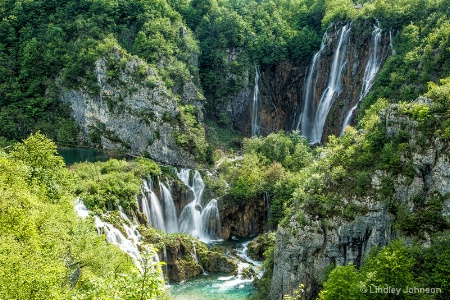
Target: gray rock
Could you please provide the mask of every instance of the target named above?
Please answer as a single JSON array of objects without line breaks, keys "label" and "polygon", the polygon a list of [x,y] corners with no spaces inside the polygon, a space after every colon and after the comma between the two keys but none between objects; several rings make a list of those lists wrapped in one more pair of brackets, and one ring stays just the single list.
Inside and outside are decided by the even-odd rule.
[{"label": "gray rock", "polygon": [[[89,91],[85,84],[78,88],[65,88],[59,81],[60,93],[60,99],[71,106],[73,115],[82,130],[84,140],[92,142],[92,135],[98,134],[101,147],[108,150],[118,149],[132,155],[146,155],[159,162],[175,165],[179,165],[194,168],[196,164],[192,155],[187,151],[177,145],[174,136],[180,130],[178,121],[177,100],[156,77],[156,71],[139,59],[120,52],[116,47],[111,55],[96,61],[94,72],[96,80],[95,85],[99,90],[95,92]],[[201,112],[203,106],[202,96],[192,81],[184,84],[181,99],[183,103],[196,105]],[[116,77],[111,77],[108,67],[109,60],[126,61],[125,65],[120,68]],[[151,80],[153,84],[147,84],[145,80]]]}]

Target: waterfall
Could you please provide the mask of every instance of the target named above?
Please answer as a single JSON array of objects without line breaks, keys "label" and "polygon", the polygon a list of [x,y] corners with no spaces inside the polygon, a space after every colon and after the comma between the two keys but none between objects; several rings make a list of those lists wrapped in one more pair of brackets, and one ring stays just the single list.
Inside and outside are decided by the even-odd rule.
[{"label": "waterfall", "polygon": [[206,234],[207,237],[214,239],[220,239],[221,235],[221,223],[219,211],[217,205],[217,199],[212,199],[204,209],[201,214],[202,228],[202,233]]},{"label": "waterfall", "polygon": [[190,187],[190,169],[181,169],[180,172],[176,172],[177,177],[187,186]]},{"label": "waterfall", "polygon": [[201,206],[196,204],[194,200],[184,207],[180,216],[179,222],[179,226],[180,232],[188,234],[196,238],[201,238]]},{"label": "waterfall", "polygon": [[193,257],[196,263],[197,262],[198,264],[198,258],[195,245],[195,241],[193,241]]},{"label": "waterfall", "polygon": [[82,201],[79,199],[77,199],[75,204],[74,209],[75,211],[78,215],[79,216],[84,219],[89,215],[89,211]]},{"label": "waterfall", "polygon": [[394,48],[393,43],[392,32],[392,28],[389,32],[389,41],[390,39],[389,43],[391,50],[392,55],[395,55],[396,54],[396,50]]},{"label": "waterfall", "polygon": [[161,196],[163,200],[164,221],[165,225],[166,233],[173,233],[178,232],[178,223],[176,211],[172,195],[168,188],[165,187],[163,183],[160,182],[160,186]]},{"label": "waterfall", "polygon": [[217,205],[217,200],[214,199],[209,202],[207,206],[203,209],[202,202],[203,191],[205,186],[201,175],[198,171],[194,171],[193,181],[192,179],[192,186],[189,181],[190,175],[190,170],[186,169],[181,169],[177,174],[180,180],[184,182],[187,188],[191,190],[195,198],[185,206],[180,214],[179,223],[179,231],[185,233],[202,240],[207,241],[220,239],[221,231],[221,227],[219,211]]},{"label": "waterfall", "polygon": [[326,88],[322,92],[317,107],[315,106],[316,100],[316,87],[320,73],[320,60],[322,52],[329,39],[328,34],[324,33],[320,50],[314,55],[305,84],[305,91],[303,95],[303,110],[296,128],[301,128],[301,132],[303,136],[307,137],[310,143],[320,143],[326,118],[334,100],[339,96],[342,91],[342,76],[344,72],[347,61],[347,50],[349,42],[349,38],[352,24],[348,23],[339,30],[339,37],[332,61],[331,67]]},{"label": "waterfall", "polygon": [[355,105],[350,109],[345,118],[341,128],[340,137],[344,134],[345,129],[349,123],[353,114],[360,102],[368,93],[373,84],[375,77],[379,70],[381,65],[381,54],[379,50],[381,46],[381,32],[382,32],[377,20],[377,24],[374,24],[374,29],[372,33],[371,39],[371,43],[369,51],[369,55],[365,69],[364,74],[362,87],[357,101]]},{"label": "waterfall", "polygon": [[[116,245],[124,252],[130,256],[138,269],[142,272],[141,259],[140,253],[138,247],[140,240],[141,235],[137,232],[136,228],[131,228],[126,223],[122,224],[123,227],[128,237],[128,238],[123,235],[121,231],[116,228],[111,224],[101,221],[98,216],[94,216],[94,223],[96,228],[99,235],[105,233],[106,237],[106,241],[112,244]],[[82,201],[78,199],[75,204],[74,209],[81,218],[85,219],[89,215],[89,211]],[[121,215],[125,221],[130,222],[129,218],[121,210]]]},{"label": "waterfall", "polygon": [[187,169],[182,169],[176,172],[178,178],[182,181],[194,197],[182,210],[178,219],[171,191],[169,190],[170,182],[166,185],[159,180],[159,184],[161,199],[161,203],[151,186],[151,179],[143,179],[141,195],[142,203],[141,207],[143,212],[147,217],[148,223],[153,227],[164,231],[167,233],[174,233],[179,232],[188,234],[204,241],[219,240],[221,235],[221,224],[219,211],[217,205],[217,200],[211,200],[205,208],[202,207],[202,198],[205,185],[200,173],[197,171],[193,171],[193,176],[191,176],[191,170]]},{"label": "waterfall", "polygon": [[334,99],[342,92],[342,75],[347,61],[346,52],[349,39],[349,35],[351,28],[351,24],[346,24],[341,30],[338,46],[335,51],[327,86],[323,93],[314,116],[314,120],[312,128],[312,133],[309,138],[312,143],[320,143],[326,118],[330,109]]},{"label": "waterfall", "polygon": [[147,201],[151,202],[150,203],[150,225],[157,229],[159,229],[165,231],[164,218],[160,202],[158,198],[152,190],[147,193],[148,197]]},{"label": "waterfall", "polygon": [[259,88],[258,84],[260,76],[257,66],[256,65],[254,66],[255,70],[254,91],[253,95],[252,110],[252,117],[251,122],[252,120],[251,131],[251,137],[260,135],[260,131],[259,110]]},{"label": "waterfall", "polygon": [[318,75],[320,74],[318,61],[328,39],[326,31],[321,42],[320,50],[314,55],[305,84],[305,88],[303,96],[303,108],[297,125],[296,130],[301,129],[302,136],[310,136],[315,108],[313,104],[316,97],[315,93],[316,89],[316,85],[318,80]]},{"label": "waterfall", "polygon": [[[169,261],[168,260],[167,254],[167,250],[166,246],[164,246],[163,257],[162,261],[165,262]],[[165,266],[165,272],[168,277],[168,267],[167,263],[163,266]]]}]

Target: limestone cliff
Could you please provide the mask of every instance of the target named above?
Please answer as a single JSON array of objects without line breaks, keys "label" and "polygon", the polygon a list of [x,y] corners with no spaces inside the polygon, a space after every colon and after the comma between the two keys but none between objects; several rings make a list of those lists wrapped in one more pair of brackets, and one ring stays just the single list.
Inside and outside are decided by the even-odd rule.
[{"label": "limestone cliff", "polygon": [[176,95],[171,90],[167,89],[157,71],[138,58],[127,54],[116,46],[109,54],[97,60],[93,72],[95,77],[89,83],[89,79],[83,79],[81,84],[77,87],[66,88],[60,84],[60,99],[71,106],[74,118],[80,126],[82,130],[83,139],[86,143],[110,150],[118,150],[133,155],[145,155],[159,162],[168,164],[195,167],[194,156],[177,143],[177,135],[183,132],[183,125],[180,119],[179,107],[183,104],[191,104],[197,108],[197,118],[201,123],[202,117],[202,96],[193,82],[185,82]]},{"label": "limestone cliff", "polygon": [[[305,299],[315,299],[323,281],[326,268],[332,264],[343,265],[353,262],[357,266],[361,265],[365,257],[372,248],[386,245],[396,237],[408,243],[415,240],[425,244],[429,243],[429,237],[432,231],[439,230],[439,224],[448,224],[447,218],[450,214],[450,162],[448,154],[450,143],[431,133],[395,103],[379,113],[380,119],[388,138],[398,138],[402,135],[405,140],[403,144],[404,152],[400,159],[401,163],[412,168],[408,174],[394,174],[384,170],[377,170],[371,174],[371,188],[367,189],[364,196],[352,196],[352,199],[341,197],[343,203],[353,202],[364,208],[360,214],[355,215],[352,220],[338,216],[326,218],[297,211],[289,220],[278,228],[276,239],[274,258],[274,267],[269,298],[275,300],[282,299],[283,295],[291,294],[301,284],[305,284]],[[435,219],[441,219],[442,223],[435,222],[421,228],[409,228],[409,224],[402,225],[398,223],[401,218],[415,217],[423,207],[429,205],[425,210],[428,214],[434,205],[437,212]],[[383,198],[383,182],[386,178],[393,181],[390,202]],[[405,211],[403,216],[394,211],[388,206],[404,207]],[[419,98],[415,103],[423,105],[429,103],[429,99]]]}]

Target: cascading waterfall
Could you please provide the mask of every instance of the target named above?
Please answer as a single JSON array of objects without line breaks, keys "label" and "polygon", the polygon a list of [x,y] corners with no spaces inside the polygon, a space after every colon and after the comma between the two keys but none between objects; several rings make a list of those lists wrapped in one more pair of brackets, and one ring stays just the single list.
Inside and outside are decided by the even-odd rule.
[{"label": "cascading waterfall", "polygon": [[334,55],[327,86],[323,93],[314,116],[314,120],[312,128],[312,133],[310,137],[308,137],[312,143],[320,143],[326,118],[330,109],[334,99],[342,92],[342,76],[347,60],[346,52],[349,39],[349,35],[351,28],[351,24],[346,24],[341,30],[339,41]]},{"label": "cascading waterfall", "polygon": [[304,107],[296,129],[301,128],[301,132],[303,136],[307,137],[310,143],[320,143],[326,118],[330,109],[334,99],[338,97],[342,91],[342,77],[347,61],[347,50],[349,42],[349,38],[352,24],[348,23],[340,29],[339,39],[334,54],[326,88],[322,92],[317,108],[315,107],[316,97],[315,92],[320,73],[319,66],[319,60],[322,52],[328,40],[328,36],[325,32],[320,49],[314,56],[305,85],[305,91],[303,99]]},{"label": "cascading waterfall", "polygon": [[161,230],[165,231],[164,216],[163,214],[161,205],[159,200],[155,193],[151,190],[148,193],[147,201],[151,202],[150,203],[150,225],[155,228]]},{"label": "cascading waterfall", "polygon": [[305,84],[305,90],[303,96],[303,108],[297,125],[296,130],[301,129],[301,133],[305,136],[310,136],[311,132],[314,114],[315,113],[314,100],[316,97],[315,93],[316,89],[316,85],[320,74],[318,61],[328,39],[326,31],[321,42],[320,50],[314,55]]},{"label": "cascading waterfall", "polygon": [[219,211],[217,205],[217,199],[212,199],[204,209],[201,214],[202,229],[202,233],[206,233],[206,235],[213,239],[220,239],[221,231],[221,223]]},{"label": "cascading waterfall", "polygon": [[391,54],[394,55],[396,54],[396,50],[395,50],[393,45],[392,30],[390,30],[389,33],[389,41],[390,39],[389,43],[391,51]]},{"label": "cascading waterfall", "polygon": [[253,67],[255,68],[255,72],[254,89],[252,106],[251,133],[251,137],[260,135],[260,131],[259,110],[259,87],[258,85],[260,76],[259,71],[256,65]]},{"label": "cascading waterfall", "polygon": [[[140,238],[140,234],[134,229],[125,224],[122,225],[128,237],[127,238],[123,235],[121,231],[116,228],[111,224],[101,221],[98,216],[94,216],[94,223],[96,228],[99,235],[105,233],[106,237],[106,241],[112,244],[116,245],[124,252],[130,256],[138,269],[142,272],[142,264],[141,266],[142,259],[138,247]],[[82,201],[78,199],[74,208],[74,209],[79,216],[84,219],[89,215],[89,211]],[[129,222],[129,218],[121,210],[121,215],[123,214],[125,216],[124,220]]]},{"label": "cascading waterfall", "polygon": [[198,239],[202,238],[201,231],[201,206],[196,204],[195,200],[185,206],[180,214],[179,225],[180,232],[188,234]]},{"label": "cascading waterfall", "polygon": [[188,234],[204,241],[219,240],[221,233],[221,225],[219,211],[217,206],[217,202],[214,198],[203,210],[202,203],[202,198],[205,185],[199,171],[194,171],[191,177],[191,170],[187,169],[181,169],[177,174],[178,178],[185,184],[193,198],[182,210],[178,220],[176,210],[171,192],[167,186],[160,181],[159,185],[161,202],[155,193],[151,188],[151,179],[143,180],[142,189],[142,212],[146,215],[150,225],[167,233],[172,233],[179,232]]},{"label": "cascading waterfall", "polygon": [[163,183],[160,182],[160,189],[163,201],[164,220],[165,225],[166,233],[173,233],[178,232],[178,223],[176,211],[172,195],[168,188],[165,187]]},{"label": "cascading waterfall", "polygon": [[349,123],[353,114],[360,102],[368,93],[373,84],[376,75],[380,69],[382,59],[381,58],[381,54],[379,50],[381,46],[381,33],[382,31],[377,21],[376,26],[374,23],[374,29],[372,33],[371,42],[371,46],[369,51],[369,55],[367,63],[365,69],[361,91],[359,95],[358,100],[354,106],[350,110],[347,114],[344,120],[341,130],[340,135],[342,136],[346,127]]}]

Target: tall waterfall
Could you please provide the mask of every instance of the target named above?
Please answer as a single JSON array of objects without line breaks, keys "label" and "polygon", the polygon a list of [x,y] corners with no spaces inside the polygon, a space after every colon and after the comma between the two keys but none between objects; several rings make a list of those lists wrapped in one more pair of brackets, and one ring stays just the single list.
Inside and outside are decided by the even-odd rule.
[{"label": "tall waterfall", "polygon": [[148,220],[150,221],[150,225],[157,229],[159,229],[165,231],[165,227],[163,214],[162,209],[160,202],[160,201],[156,195],[151,189],[147,194],[148,196],[146,200],[150,202],[149,209],[149,216],[147,216]]},{"label": "tall waterfall", "polygon": [[179,218],[177,218],[177,214],[173,199],[172,193],[166,185],[159,181],[160,199],[151,187],[151,179],[144,179],[142,184],[141,199],[141,205],[142,211],[146,216],[149,223],[154,228],[162,230],[168,233],[182,232],[202,240],[207,241],[220,239],[221,229],[221,225],[219,211],[217,205],[217,201],[214,199],[209,202],[207,206],[203,209],[202,204],[204,187],[205,187],[201,174],[197,171],[192,172],[188,169],[182,169],[177,173],[177,177],[182,181],[194,197],[181,211]]},{"label": "tall waterfall", "polygon": [[392,55],[395,55],[396,54],[396,50],[395,50],[393,45],[392,30],[390,30],[389,33],[389,44],[391,51]]},{"label": "tall waterfall", "polygon": [[314,100],[316,97],[315,92],[319,74],[318,61],[328,39],[326,31],[321,42],[320,50],[314,55],[305,84],[305,90],[303,96],[303,107],[298,124],[296,130],[301,129],[301,133],[305,136],[310,136],[311,130],[311,125],[314,119],[314,115],[315,109],[314,104]]},{"label": "tall waterfall", "polygon": [[325,43],[328,39],[327,33],[323,37],[321,49],[314,57],[306,83],[306,87],[303,101],[304,105],[304,110],[300,119],[301,123],[302,135],[306,136],[311,143],[320,143],[326,118],[330,109],[334,99],[338,97],[342,91],[342,77],[347,61],[347,50],[349,42],[349,38],[352,24],[348,23],[339,30],[339,39],[334,54],[326,88],[322,92],[317,108],[314,109],[315,99],[315,88],[318,78],[319,71],[317,69],[319,66],[318,61],[321,55]]},{"label": "tall waterfall", "polygon": [[353,114],[360,102],[368,93],[373,84],[376,75],[380,69],[381,64],[382,60],[381,54],[379,50],[381,46],[381,33],[382,31],[377,21],[376,26],[374,23],[374,29],[372,33],[371,40],[371,45],[369,51],[369,55],[365,69],[362,87],[359,95],[358,100],[354,106],[350,110],[347,114],[342,125],[340,133],[341,137],[344,133],[345,129],[349,123]]},{"label": "tall waterfall", "polygon": [[251,132],[251,136],[256,136],[260,135],[260,130],[259,109],[259,87],[258,85],[260,76],[259,71],[256,65],[253,67],[255,68],[255,72],[254,89],[252,107]]},{"label": "tall waterfall", "polygon": [[202,240],[211,240],[220,239],[221,225],[219,212],[217,206],[217,201],[214,199],[209,202],[207,206],[203,210],[202,203],[203,190],[205,186],[202,177],[198,171],[194,171],[194,175],[191,185],[189,179],[190,170],[182,169],[177,175],[193,193],[194,199],[184,207],[180,215],[179,224],[179,228],[180,232],[186,233]]}]

